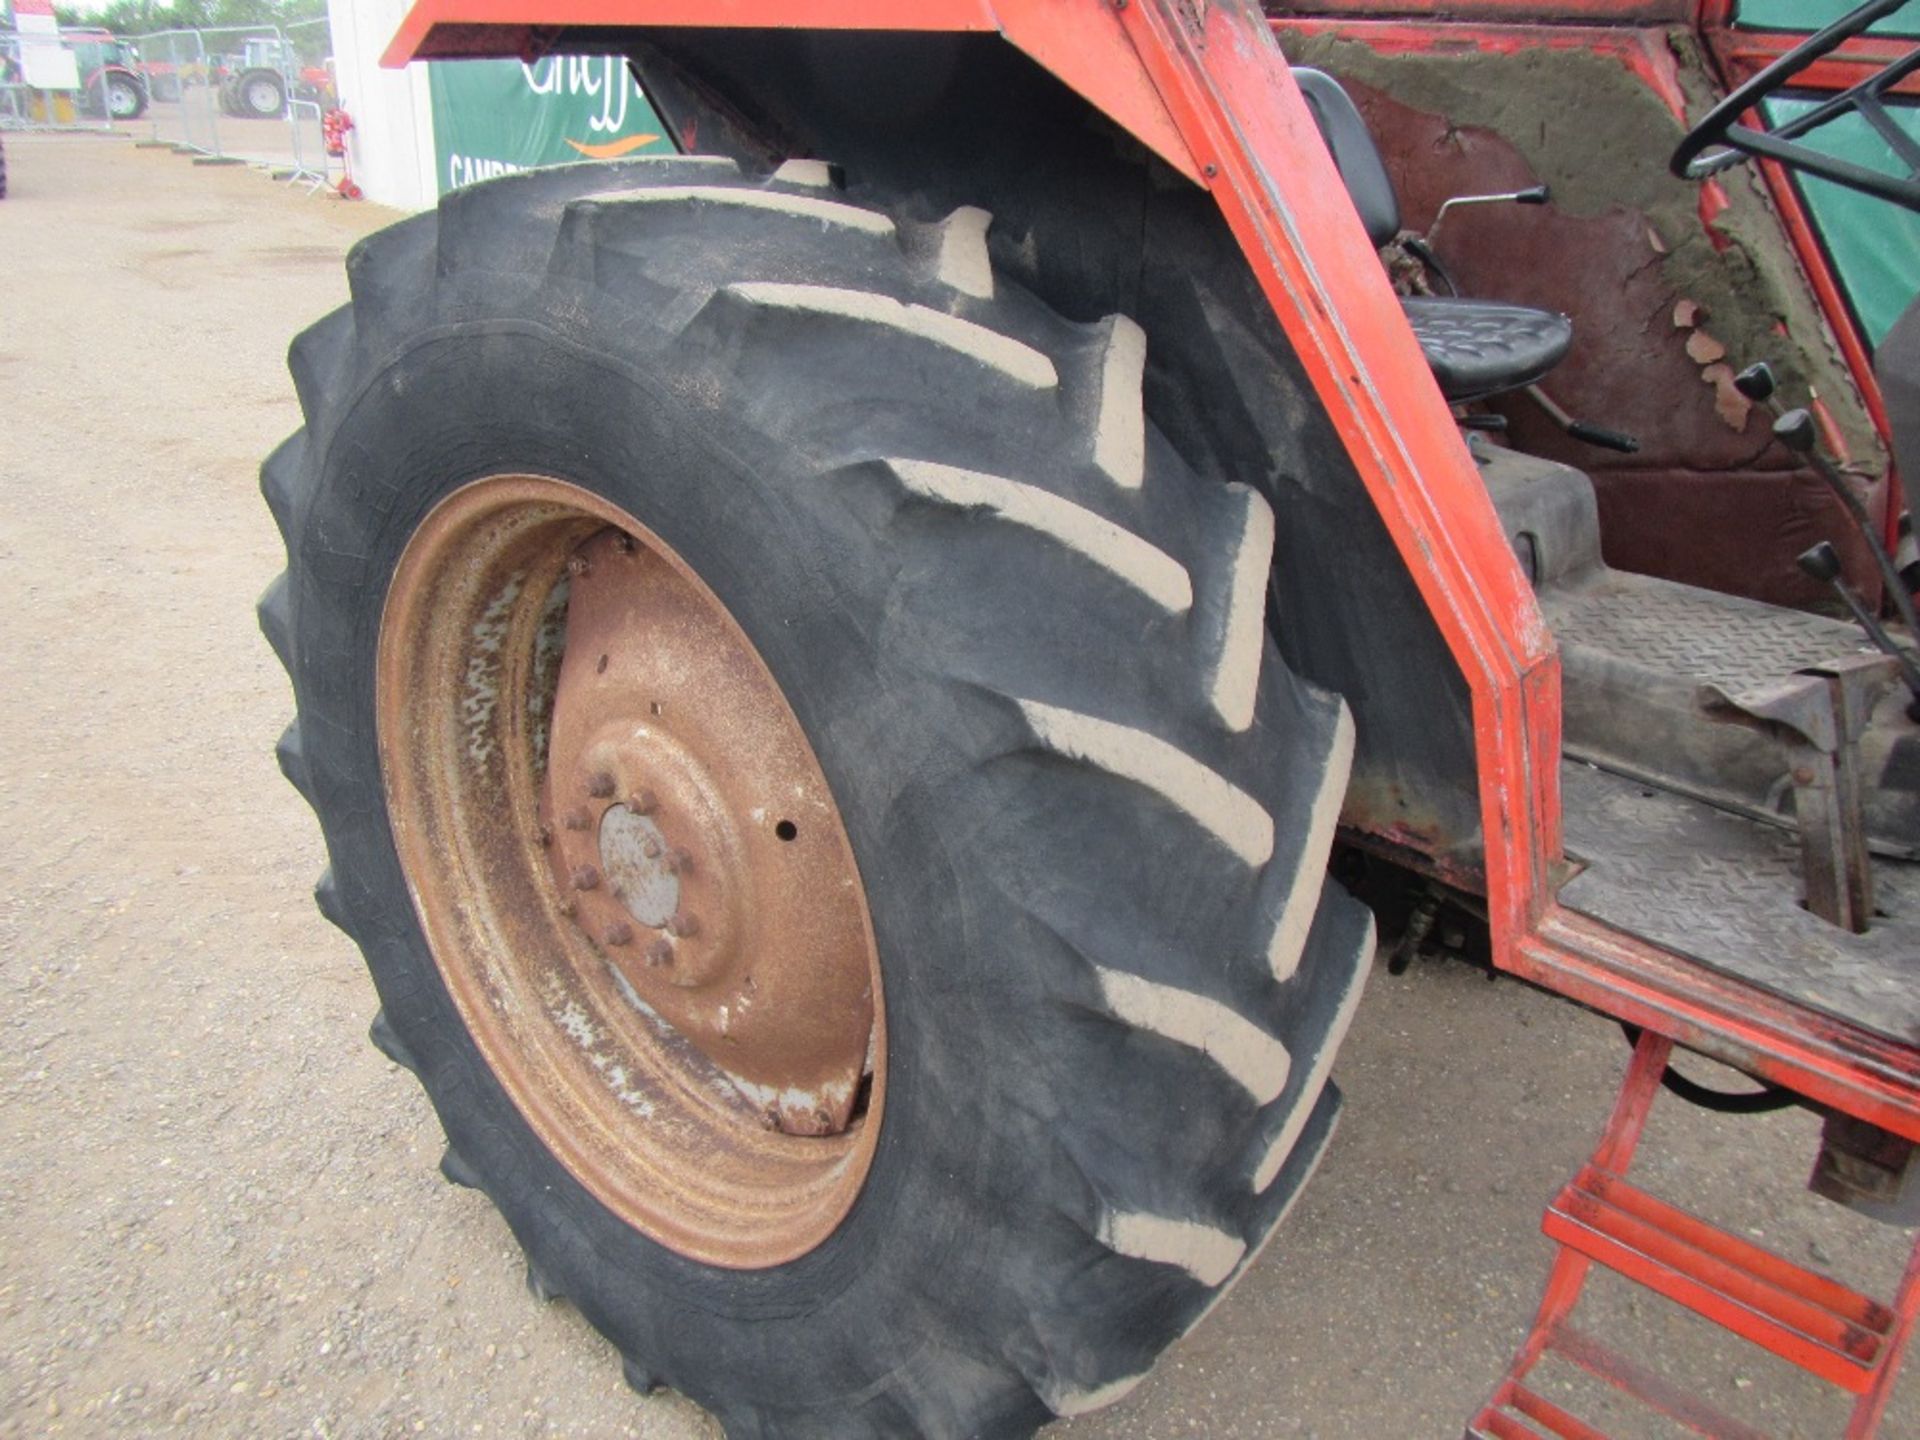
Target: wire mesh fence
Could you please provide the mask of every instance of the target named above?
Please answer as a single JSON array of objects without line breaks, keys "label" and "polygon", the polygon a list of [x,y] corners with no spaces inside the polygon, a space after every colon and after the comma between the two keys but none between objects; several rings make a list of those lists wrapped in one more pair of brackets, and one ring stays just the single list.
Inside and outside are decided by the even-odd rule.
[{"label": "wire mesh fence", "polygon": [[146,108],[146,88],[127,43],[103,31],[71,28],[60,32],[23,32],[0,34],[0,126],[11,129],[112,131],[117,121],[137,121]]},{"label": "wire mesh fence", "polygon": [[[206,163],[248,163],[270,169],[277,177],[317,187],[328,180],[322,117],[337,103],[330,29],[326,18],[283,24],[167,29],[113,41],[129,86],[138,96],[138,106],[108,106],[96,127],[131,133],[141,145],[169,147]],[[0,124],[8,123],[8,94],[0,89]]]}]

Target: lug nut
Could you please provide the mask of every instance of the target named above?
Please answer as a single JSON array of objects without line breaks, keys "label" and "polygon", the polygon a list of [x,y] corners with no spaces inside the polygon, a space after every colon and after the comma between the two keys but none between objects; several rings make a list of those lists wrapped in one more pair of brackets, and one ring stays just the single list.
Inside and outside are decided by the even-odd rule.
[{"label": "lug nut", "polygon": [[591,567],[590,562],[584,555],[576,554],[568,558],[567,567],[570,574],[575,577],[583,577],[589,573]]},{"label": "lug nut", "polygon": [[643,856],[650,860],[659,858],[663,852],[661,842],[651,836],[646,836],[642,842],[641,848]]},{"label": "lug nut", "polygon": [[675,913],[668,921],[666,927],[668,934],[678,938],[687,938],[698,934],[700,928],[697,916],[690,912],[682,911]]},{"label": "lug nut", "polygon": [[595,798],[606,798],[612,796],[616,788],[615,779],[610,773],[602,771],[594,774],[589,780],[587,785],[588,793]]},{"label": "lug nut", "polygon": [[667,870],[671,873],[677,875],[689,874],[693,867],[692,855],[682,847],[673,847],[667,851],[664,862]]},{"label": "lug nut", "polygon": [[623,533],[616,536],[615,545],[621,554],[632,554],[636,547],[636,541],[629,535]]},{"label": "lug nut", "polygon": [[623,921],[616,923],[608,929],[605,935],[605,942],[611,946],[623,946],[631,942],[634,932],[630,925]]},{"label": "lug nut", "polygon": [[672,944],[664,938],[656,938],[647,948],[645,954],[646,963],[651,967],[658,968],[671,966],[674,959],[674,950]]},{"label": "lug nut", "polygon": [[597,868],[591,865],[583,865],[574,868],[571,873],[571,880],[575,889],[582,891],[592,890],[600,884],[601,877]]},{"label": "lug nut", "polygon": [[573,807],[563,815],[562,822],[566,829],[574,831],[583,831],[589,828],[591,822],[589,814],[583,807]]},{"label": "lug nut", "polygon": [[560,913],[566,918],[573,919],[577,913],[577,906],[572,898],[564,898],[559,904]]},{"label": "lug nut", "polygon": [[642,788],[633,793],[626,801],[627,809],[634,814],[644,816],[651,814],[657,807],[657,797],[650,789]]}]

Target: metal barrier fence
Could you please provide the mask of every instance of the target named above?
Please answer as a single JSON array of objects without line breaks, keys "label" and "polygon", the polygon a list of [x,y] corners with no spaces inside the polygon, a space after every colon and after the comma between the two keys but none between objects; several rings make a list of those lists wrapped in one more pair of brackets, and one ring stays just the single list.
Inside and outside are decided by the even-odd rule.
[{"label": "metal barrier fence", "polygon": [[246,163],[267,167],[276,177],[317,188],[328,180],[322,128],[323,112],[336,104],[329,23],[323,18],[297,23],[164,30],[131,38],[145,89],[143,145],[166,146],[195,156],[198,163]]},{"label": "metal barrier fence", "polygon": [[118,120],[136,119],[144,108],[144,84],[123,43],[102,32],[79,29],[56,34],[10,33],[0,36],[0,128],[23,130],[71,130],[109,132]]}]

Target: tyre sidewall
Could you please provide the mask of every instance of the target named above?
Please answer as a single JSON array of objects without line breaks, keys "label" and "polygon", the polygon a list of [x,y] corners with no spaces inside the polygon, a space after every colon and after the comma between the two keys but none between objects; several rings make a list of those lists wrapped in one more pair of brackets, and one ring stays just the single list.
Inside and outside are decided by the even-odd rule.
[{"label": "tyre sidewall", "polygon": [[[772,442],[734,429],[723,452],[705,437],[711,422],[681,396],[707,392],[698,373],[679,373],[671,390],[617,357],[593,353],[528,323],[469,325],[417,345],[377,367],[336,429],[353,440],[319,450],[294,603],[301,622],[297,675],[334,870],[391,1023],[416,1058],[444,1126],[536,1264],[629,1354],[645,1354],[664,1381],[707,1403],[755,1400],[833,1411],[957,1327],[998,1346],[1026,1320],[1014,1274],[1040,1282],[1060,1264],[1093,1264],[1105,1252],[1037,1196],[1092,1197],[1047,1136],[1050,1110],[1075,1102],[1071,1093],[1039,1094],[1028,1017],[1055,1005],[1044,975],[1006,962],[1024,919],[949,837],[950,797],[964,770],[1021,742],[1006,707],[937,677],[895,666],[884,654],[892,571],[871,512],[898,503],[878,479],[824,475]],[[674,547],[731,610],[787,693],[832,785],[863,873],[882,963],[889,1054],[883,1131],[867,1182],[848,1220],[813,1253],[769,1271],[729,1272],[688,1261],[626,1226],[582,1189],[522,1122],[462,1026],[413,914],[377,780],[373,663],[383,598],[404,545],[433,505],[466,481],[501,473],[541,473],[582,485],[621,506]],[[1153,1304],[1198,1303],[1181,1276]]]}]

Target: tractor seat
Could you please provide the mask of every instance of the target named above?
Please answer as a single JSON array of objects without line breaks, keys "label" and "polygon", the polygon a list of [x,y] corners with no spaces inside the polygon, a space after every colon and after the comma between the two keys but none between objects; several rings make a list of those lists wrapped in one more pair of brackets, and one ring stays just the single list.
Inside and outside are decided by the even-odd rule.
[{"label": "tractor seat", "polygon": [[1572,324],[1564,315],[1528,306],[1453,297],[1402,297],[1403,306],[1445,398],[1462,403],[1531,384],[1546,374],[1566,355],[1572,340]]},{"label": "tractor seat", "polygon": [[[1566,355],[1572,341],[1572,324],[1566,316],[1533,307],[1458,297],[1403,297],[1402,304],[1445,398],[1460,404],[1526,386],[1540,379]],[[1400,233],[1401,217],[1396,195],[1375,142],[1350,97],[1333,77],[1308,67],[1292,70],[1373,244],[1382,248]]]}]

